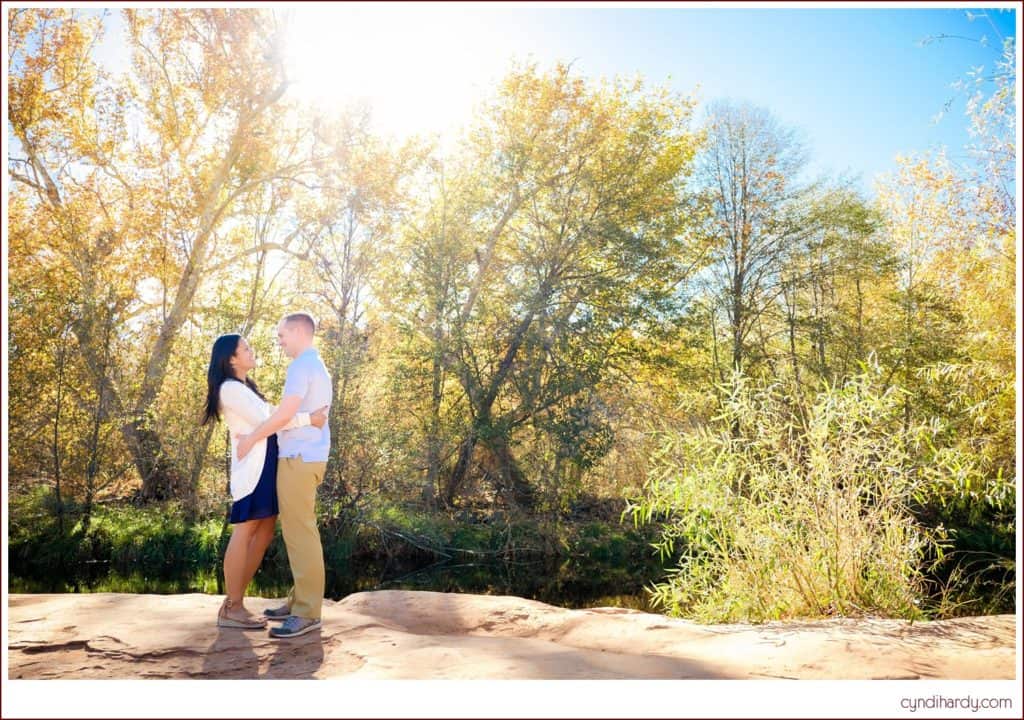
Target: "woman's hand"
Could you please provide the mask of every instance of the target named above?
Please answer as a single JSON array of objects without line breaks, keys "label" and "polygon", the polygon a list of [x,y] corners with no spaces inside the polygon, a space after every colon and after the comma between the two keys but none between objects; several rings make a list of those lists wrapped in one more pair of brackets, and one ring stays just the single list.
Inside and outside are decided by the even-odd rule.
[{"label": "woman's hand", "polygon": [[329,406],[325,405],[314,412],[310,414],[310,424],[318,428],[322,428],[327,420],[327,411]]},{"label": "woman's hand", "polygon": [[251,435],[245,435],[238,438],[237,447],[237,454],[238,460],[242,460],[252,449],[255,443]]}]

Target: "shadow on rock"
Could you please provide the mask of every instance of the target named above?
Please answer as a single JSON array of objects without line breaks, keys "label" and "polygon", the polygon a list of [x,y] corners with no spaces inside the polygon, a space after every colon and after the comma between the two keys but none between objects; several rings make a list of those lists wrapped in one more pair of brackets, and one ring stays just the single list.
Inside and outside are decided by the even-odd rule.
[{"label": "shadow on rock", "polygon": [[270,640],[272,653],[264,673],[259,677],[271,679],[300,679],[313,678],[324,662],[324,652],[322,630],[318,629],[296,638]]},{"label": "shadow on rock", "polygon": [[259,677],[259,658],[254,648],[254,638],[265,638],[266,630],[244,630],[233,628],[218,628],[215,640],[206,650],[201,670],[200,677],[215,679],[251,679]]}]

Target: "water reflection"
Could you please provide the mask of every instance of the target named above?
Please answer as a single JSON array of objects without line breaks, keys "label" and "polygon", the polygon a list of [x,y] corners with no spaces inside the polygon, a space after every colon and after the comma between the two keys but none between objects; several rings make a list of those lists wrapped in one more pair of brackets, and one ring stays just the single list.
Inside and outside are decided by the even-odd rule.
[{"label": "water reflection", "polygon": [[[328,565],[326,596],[335,601],[355,592],[386,589],[402,589],[518,596],[568,608],[608,606],[651,611],[642,579],[624,569],[588,562],[587,558],[557,562],[539,560],[531,562],[467,561],[454,558],[436,562],[426,561],[374,559]],[[218,594],[223,592],[216,569],[185,570],[171,577],[138,572],[122,573],[98,564],[77,568],[66,579],[10,577],[10,593],[70,592],[109,592],[166,594],[197,593]],[[284,597],[292,583],[285,558],[277,557],[260,569],[247,594],[267,597]]]}]

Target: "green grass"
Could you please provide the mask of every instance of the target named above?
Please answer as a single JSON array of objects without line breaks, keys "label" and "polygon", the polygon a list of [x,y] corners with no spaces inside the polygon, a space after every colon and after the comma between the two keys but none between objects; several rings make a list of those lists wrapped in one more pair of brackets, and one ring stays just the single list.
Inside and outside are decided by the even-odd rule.
[{"label": "green grass", "polygon": [[[397,588],[521,595],[576,608],[596,604],[647,607],[641,595],[643,583],[665,571],[649,548],[653,533],[612,522],[569,524],[531,518],[494,517],[472,524],[409,507],[383,503],[354,519],[320,518],[329,597],[336,598],[362,590]],[[124,592],[147,593],[219,592],[220,563],[227,534],[221,537],[222,517],[186,522],[176,505],[142,508],[129,505],[97,505],[87,534],[79,517],[60,536],[43,492],[12,507],[11,562],[12,592]],[[287,592],[291,579],[284,543],[277,534],[248,593],[277,598]]]}]

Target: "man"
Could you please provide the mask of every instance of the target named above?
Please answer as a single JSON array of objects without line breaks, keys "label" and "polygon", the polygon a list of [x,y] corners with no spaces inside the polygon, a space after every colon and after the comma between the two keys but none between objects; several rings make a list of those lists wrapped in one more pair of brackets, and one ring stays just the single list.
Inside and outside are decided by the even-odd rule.
[{"label": "man", "polygon": [[279,450],[277,489],[281,526],[294,583],[286,605],[265,611],[266,618],[284,620],[282,625],[269,631],[270,636],[276,638],[296,637],[321,627],[321,612],[325,586],[325,572],[322,546],[316,522],[315,507],[316,491],[324,477],[330,446],[329,422],[321,428],[310,426],[284,430],[285,426],[297,412],[311,412],[332,402],[332,380],[314,345],[315,321],[308,313],[300,312],[286,316],[277,327],[278,341],[284,353],[293,360],[288,367],[281,402],[276,412],[250,433],[238,441],[238,457],[244,457],[255,442],[277,431]]}]

